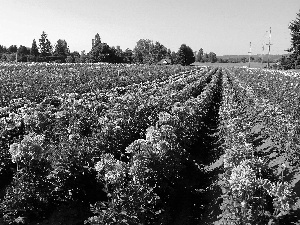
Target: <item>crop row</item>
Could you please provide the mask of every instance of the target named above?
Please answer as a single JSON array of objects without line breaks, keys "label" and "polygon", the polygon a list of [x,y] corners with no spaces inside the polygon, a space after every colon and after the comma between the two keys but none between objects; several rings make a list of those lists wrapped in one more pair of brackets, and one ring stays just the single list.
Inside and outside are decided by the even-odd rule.
[{"label": "crop row", "polygon": [[185,101],[180,104],[174,104],[169,112],[164,110],[158,113],[158,119],[154,125],[147,128],[146,138],[136,140],[125,149],[129,156],[129,161],[125,163],[116,159],[111,154],[104,154],[96,164],[96,168],[99,176],[104,181],[110,197],[107,202],[98,202],[94,207],[95,216],[88,219],[93,224],[139,224],[173,223],[168,210],[167,203],[174,191],[174,187],[182,186],[184,181],[181,173],[188,161],[194,163],[189,153],[195,142],[199,137],[199,133],[204,125],[204,118],[208,116],[207,113],[214,97],[220,89],[219,85],[221,74],[219,70],[213,76],[211,81],[200,94]]},{"label": "crop row", "polygon": [[79,94],[98,91],[96,90],[108,90],[115,87],[122,87],[136,83],[149,82],[155,80],[158,82],[166,80],[170,75],[188,71],[183,67],[168,67],[146,66],[142,65],[138,66],[90,64],[70,64],[66,65],[56,64],[10,64],[6,65],[0,64],[0,79],[1,83],[0,92],[1,97],[0,102],[0,106],[8,106],[11,99],[22,98],[26,98],[31,101],[39,103],[47,96],[51,96],[63,93],[75,93]]},{"label": "crop row", "polygon": [[[277,223],[288,217],[295,208],[294,188],[295,182],[291,179],[290,175],[295,172],[288,164],[289,160],[289,149],[285,148],[290,140],[289,136],[289,130],[293,128],[293,124],[283,114],[279,107],[271,103],[266,99],[256,96],[254,91],[249,85],[238,80],[233,74],[226,70],[223,77],[223,103],[220,110],[220,117],[223,124],[221,131],[221,136],[224,140],[224,172],[221,184],[223,194],[222,213],[222,222],[226,224],[266,224],[270,222]],[[279,130],[281,135],[277,135]]]},{"label": "crop row", "polygon": [[[25,93],[24,98],[10,99],[10,105],[0,108],[1,136],[1,181],[1,197],[0,210],[4,216],[6,221],[12,221],[20,216],[31,218],[43,216],[48,209],[52,209],[63,203],[79,202],[86,207],[95,201],[107,199],[107,193],[102,191],[104,182],[97,182],[94,164],[102,158],[102,154],[111,153],[115,159],[121,159],[123,163],[128,163],[130,153],[125,152],[125,148],[134,141],[144,136],[145,129],[154,124],[160,116],[159,112],[174,108],[181,110],[181,104],[193,96],[198,96],[204,89],[207,83],[215,83],[216,70],[196,70],[191,72],[178,73],[170,77],[174,82],[163,81],[153,93],[150,87],[159,82],[157,80],[151,84],[147,84],[145,91],[137,91],[134,85],[129,86],[124,93],[113,89],[103,93],[102,87],[95,91],[86,93],[65,93],[58,89],[52,90],[40,101],[31,101]],[[209,100],[210,92],[205,89],[207,97],[203,99]],[[34,91],[31,96],[39,96],[39,92]],[[17,73],[18,79],[25,79]],[[11,73],[11,80],[15,79]],[[39,72],[36,77],[42,76]],[[181,130],[182,134],[187,131]]]},{"label": "crop row", "polygon": [[300,78],[296,75],[291,73],[273,70],[247,69],[235,69],[234,72],[234,76],[240,80],[247,83],[254,91],[258,97],[262,97],[267,99],[275,104],[279,105],[284,109],[284,113],[286,113],[292,116],[299,120],[300,92],[299,85]]}]

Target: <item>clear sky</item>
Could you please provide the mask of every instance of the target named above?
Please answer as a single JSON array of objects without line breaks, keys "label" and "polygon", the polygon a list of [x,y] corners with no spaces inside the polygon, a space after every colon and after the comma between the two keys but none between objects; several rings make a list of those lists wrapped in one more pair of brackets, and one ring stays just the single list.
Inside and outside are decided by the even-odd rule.
[{"label": "clear sky", "polygon": [[269,41],[267,32],[272,26],[271,54],[284,54],[286,49],[290,46],[290,33],[288,26],[291,21],[296,19],[296,14],[300,9],[300,0],[0,0],[0,44],[8,47],[14,44],[18,46],[23,45],[30,47],[33,39],[39,39],[44,30],[53,46],[58,39],[66,39],[71,51],[80,51],[85,50],[89,52],[91,48],[91,40],[98,32],[102,41],[107,43],[111,46],[119,46],[124,50],[128,48],[133,49],[139,39],[148,39],[159,42],[173,51],[177,51],[181,44],[185,43],[195,51],[203,48],[205,52],[214,52],[218,55],[237,54],[248,54],[250,40],[252,44],[252,54],[262,54],[262,43]]}]

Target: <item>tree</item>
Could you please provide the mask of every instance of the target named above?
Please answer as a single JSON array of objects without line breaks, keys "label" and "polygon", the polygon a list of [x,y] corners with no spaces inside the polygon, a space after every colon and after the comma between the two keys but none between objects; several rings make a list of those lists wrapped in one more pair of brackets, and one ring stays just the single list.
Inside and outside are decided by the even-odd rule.
[{"label": "tree", "polygon": [[247,62],[247,58],[246,57],[242,57],[241,60],[241,62],[246,63]]},{"label": "tree", "polygon": [[133,51],[131,49],[127,48],[123,54],[123,61],[126,63],[132,63],[133,61]]},{"label": "tree", "polygon": [[167,49],[167,52],[166,57],[171,59],[172,57],[172,53],[170,49]]},{"label": "tree", "polygon": [[21,47],[19,47],[17,52],[19,56],[20,55],[29,55],[30,53],[30,49],[22,45],[19,46]]},{"label": "tree", "polygon": [[167,48],[163,45],[156,41],[155,44],[152,49],[152,54],[153,62],[156,63],[158,62],[167,56],[168,52]]},{"label": "tree", "polygon": [[77,63],[80,62],[80,53],[76,51],[72,51],[74,52],[70,53],[71,58],[72,56],[73,62]]},{"label": "tree", "polygon": [[153,45],[153,41],[148,39],[140,39],[135,47],[133,51],[134,57],[134,61],[138,63],[149,64],[157,63],[168,55],[168,49],[163,45],[157,41]]},{"label": "tree", "polygon": [[30,50],[30,55],[36,57],[38,56],[39,52],[35,39],[33,39],[32,46]]},{"label": "tree", "polygon": [[111,58],[111,62],[116,63],[122,63],[123,61],[123,52],[121,48],[119,47],[121,46],[116,46],[115,48],[114,46],[112,47],[111,48],[112,53]]},{"label": "tree", "polygon": [[185,66],[190,64],[196,61],[195,60],[195,59],[193,51],[190,47],[185,44],[182,44],[177,53],[178,59],[178,63]]},{"label": "tree", "polygon": [[97,33],[95,36],[95,38],[93,42],[93,46],[91,47],[93,47],[101,43],[101,39],[99,34]]},{"label": "tree", "polygon": [[296,19],[290,23],[289,27],[291,34],[291,45],[290,49],[287,50],[293,54],[290,55],[290,59],[294,64],[295,69],[300,63],[300,10],[299,13],[296,14]]},{"label": "tree", "polygon": [[292,62],[290,57],[282,56],[280,60],[279,58],[280,68],[280,69],[284,69],[285,70],[290,69],[294,67],[293,62]]},{"label": "tree", "polygon": [[55,49],[53,53],[54,56],[58,56],[61,57],[65,59],[69,54],[70,56],[70,53],[69,46],[68,46],[66,41],[61,39],[59,39],[56,44],[55,47]]},{"label": "tree", "polygon": [[18,57],[18,61],[25,62],[27,62],[27,58],[30,53],[30,49],[24,46],[20,45],[20,46],[17,51]]},{"label": "tree", "polygon": [[116,62],[116,50],[115,48],[111,48],[107,43],[102,43],[101,40],[100,36],[98,33],[95,35],[95,39],[93,39],[93,43],[91,51],[88,54],[88,59],[85,61],[92,62],[110,62],[108,63]]},{"label": "tree", "polygon": [[40,52],[42,57],[49,56],[51,55],[52,48],[51,43],[47,38],[47,34],[43,31],[43,32],[40,39],[39,38],[39,42]]},{"label": "tree", "polygon": [[7,48],[5,46],[1,45],[0,46],[0,55],[2,53],[6,53],[7,52]]},{"label": "tree", "polygon": [[89,53],[89,57],[91,62],[113,62],[114,54],[113,50],[112,50],[108,44],[104,43],[97,43],[97,45],[95,45]]},{"label": "tree", "polygon": [[209,55],[206,53],[204,53],[203,56],[202,61],[205,62],[209,62]]},{"label": "tree", "polygon": [[151,40],[147,39],[140,39],[133,50],[134,57],[134,61],[138,63],[148,64],[152,64],[154,61],[152,55],[152,50],[154,47],[153,43]]},{"label": "tree", "polygon": [[83,50],[82,52],[81,50],[80,58],[80,62],[83,63],[87,62],[88,58],[89,57],[85,54],[85,50]]},{"label": "tree", "polygon": [[177,64],[178,62],[177,57],[178,59],[177,54],[177,53],[173,51],[171,54],[171,60],[173,64]]},{"label": "tree", "polygon": [[197,54],[196,57],[195,61],[196,59],[196,62],[203,62],[203,56],[204,52],[203,54],[203,48],[200,48],[200,49]]},{"label": "tree", "polygon": [[215,53],[213,52],[211,52],[207,55],[209,56],[209,60],[212,64],[213,63],[217,62],[217,58]]},{"label": "tree", "polygon": [[16,45],[12,45],[8,48],[8,52],[11,53],[16,53],[18,49]]}]

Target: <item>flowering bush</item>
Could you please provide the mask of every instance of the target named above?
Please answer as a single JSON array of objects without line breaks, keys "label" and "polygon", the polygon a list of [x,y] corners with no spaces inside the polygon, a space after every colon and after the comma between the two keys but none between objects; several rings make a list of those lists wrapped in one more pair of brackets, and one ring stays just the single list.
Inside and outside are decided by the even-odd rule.
[{"label": "flowering bush", "polygon": [[[260,147],[251,136],[256,135],[257,139],[266,137],[266,134],[271,135],[277,131],[278,127],[289,126],[289,123],[277,123],[282,115],[278,109],[274,114],[273,108],[276,108],[266,101],[256,98],[255,93],[252,88],[242,83],[235,80],[230,84],[228,73],[223,79],[223,104],[220,111],[220,115],[224,124],[229,124],[221,126],[225,144],[224,165],[225,171],[224,176],[222,213],[222,221],[225,223],[244,223],[248,224],[261,223],[265,224],[272,221],[278,223],[281,217],[289,212],[295,202],[294,193],[291,186],[286,182],[282,182],[283,176],[279,177],[275,174],[271,174],[268,165],[273,161],[264,154],[276,148],[271,148],[266,152],[258,152],[265,148]],[[263,120],[265,114],[271,115],[276,118],[277,122],[275,127],[269,120]],[[263,123],[266,128],[264,129],[265,135],[261,130],[255,130]],[[242,100],[237,105],[236,99]],[[270,199],[274,203],[270,206]],[[254,108],[257,110],[250,110]]]},{"label": "flowering bush", "polygon": [[21,162],[22,163],[30,163],[32,159],[33,160],[37,160],[41,159],[43,153],[43,149],[42,147],[44,139],[44,135],[36,135],[35,133],[31,133],[29,134],[24,136],[23,140],[18,144],[19,143],[14,143],[10,146],[9,151],[11,155],[12,161],[15,163]]}]

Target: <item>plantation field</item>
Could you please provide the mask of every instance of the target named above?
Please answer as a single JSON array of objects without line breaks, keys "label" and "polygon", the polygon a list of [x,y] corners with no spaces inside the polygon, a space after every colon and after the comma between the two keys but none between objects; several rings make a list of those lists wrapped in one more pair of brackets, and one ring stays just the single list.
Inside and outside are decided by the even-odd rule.
[{"label": "plantation field", "polygon": [[111,64],[34,64],[0,64],[0,218],[0,224],[66,224],[171,224],[300,224],[300,91],[299,87],[300,73],[296,71],[281,71],[253,68],[206,66],[185,67],[181,66],[158,66]]},{"label": "plantation field", "polygon": [[[232,67],[249,67],[249,63],[248,62],[244,63],[221,63],[215,62],[217,63],[209,63],[211,62],[204,63],[196,62],[192,64],[198,66],[204,66],[221,67],[225,68]],[[250,68],[259,68],[264,69],[262,68],[267,68],[267,63],[262,63],[264,64],[257,62],[251,62],[250,64]],[[271,66],[275,63],[270,63],[270,67]]]}]

